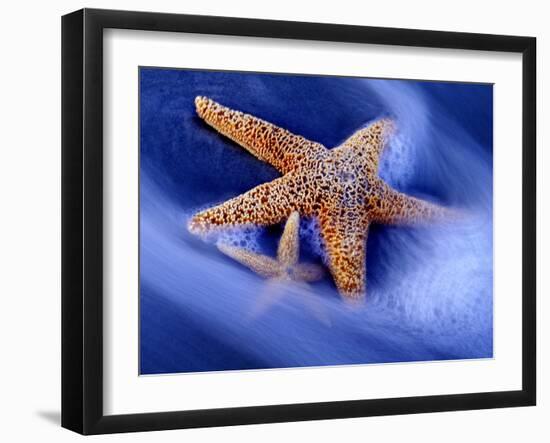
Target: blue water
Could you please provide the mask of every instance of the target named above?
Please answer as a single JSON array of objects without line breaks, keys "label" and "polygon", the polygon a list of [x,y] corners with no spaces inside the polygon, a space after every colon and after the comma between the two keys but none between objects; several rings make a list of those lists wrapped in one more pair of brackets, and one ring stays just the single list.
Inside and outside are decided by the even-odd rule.
[{"label": "blue water", "polygon": [[[492,170],[492,85],[213,72],[149,68],[140,68],[140,365],[142,374],[480,358],[493,357]],[[279,176],[277,171],[206,126],[195,114],[193,99],[204,94],[223,104],[255,115],[330,147],[338,145],[356,129],[383,115],[395,117],[399,130],[382,159],[380,175],[394,187],[406,193],[465,210],[468,215],[461,223],[432,225],[419,228],[375,226],[370,229],[367,251],[368,296],[363,306],[349,305],[341,301],[329,276],[307,288],[267,286],[265,281],[218,251],[212,239],[200,239],[186,232],[187,219],[197,210],[223,201]],[[225,239],[273,254],[282,227],[275,226],[247,233],[233,232]],[[321,263],[315,231],[305,219],[301,233],[302,259]]]}]

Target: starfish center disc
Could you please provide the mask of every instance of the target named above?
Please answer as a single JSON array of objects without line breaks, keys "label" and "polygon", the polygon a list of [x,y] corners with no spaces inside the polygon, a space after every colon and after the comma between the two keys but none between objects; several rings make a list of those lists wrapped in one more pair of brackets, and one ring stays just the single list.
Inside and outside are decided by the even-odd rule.
[{"label": "starfish center disc", "polygon": [[353,183],[356,179],[356,174],[352,171],[344,171],[346,170],[339,172],[338,176],[341,181],[345,184],[349,184]]}]

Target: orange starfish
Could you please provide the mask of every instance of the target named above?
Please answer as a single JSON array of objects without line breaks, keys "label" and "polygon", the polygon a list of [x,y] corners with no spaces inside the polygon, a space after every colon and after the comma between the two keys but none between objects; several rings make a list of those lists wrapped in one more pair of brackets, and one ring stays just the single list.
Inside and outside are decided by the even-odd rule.
[{"label": "orange starfish", "polygon": [[189,228],[191,232],[200,233],[215,227],[225,227],[251,224],[265,226],[282,222],[295,210],[305,217],[316,217],[319,221],[321,237],[326,249],[328,265],[340,294],[346,297],[355,298],[364,296],[366,289],[366,243],[368,229],[371,223],[408,224],[445,217],[453,212],[448,209],[398,192],[378,177],[379,158],[395,125],[389,118],[381,119],[358,131],[337,147],[330,149],[251,115],[227,108],[208,98],[198,96],[195,101],[197,113],[208,124],[243,147],[256,157],[274,166],[283,176],[253,189],[224,203],[196,214],[190,221]]},{"label": "orange starfish", "polygon": [[323,275],[323,269],[317,265],[311,264],[298,263],[299,255],[299,216],[298,212],[293,212],[286,223],[284,230],[279,243],[277,254],[277,260],[268,256],[255,253],[246,249],[236,247],[222,243],[218,244],[218,249],[225,254],[234,259],[258,274],[266,278],[277,281],[285,282],[289,281],[302,282],[312,282],[320,279]]},{"label": "orange starfish", "polygon": [[299,262],[299,224],[300,220],[298,212],[293,212],[290,216],[285,225],[278,247],[276,259],[268,256],[255,253],[247,249],[236,247],[223,243],[218,243],[218,249],[222,252],[250,269],[259,275],[268,279],[266,290],[262,293],[249,317],[253,319],[259,316],[284,296],[285,292],[280,284],[290,283],[301,287],[301,301],[305,302],[307,307],[312,311],[316,318],[326,325],[330,325],[330,320],[325,312],[321,309],[321,305],[316,304],[311,297],[308,283],[321,279],[324,274],[323,268],[314,264]]}]

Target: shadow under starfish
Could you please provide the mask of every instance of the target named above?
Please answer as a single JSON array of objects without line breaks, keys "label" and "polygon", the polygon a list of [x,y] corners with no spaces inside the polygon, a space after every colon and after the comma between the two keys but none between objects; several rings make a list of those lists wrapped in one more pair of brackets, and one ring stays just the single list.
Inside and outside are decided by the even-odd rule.
[{"label": "shadow under starfish", "polygon": [[216,227],[251,225],[265,226],[280,223],[295,211],[306,217],[316,217],[319,221],[321,237],[326,250],[328,266],[340,294],[348,298],[364,297],[366,290],[366,245],[368,229],[371,223],[394,224],[412,224],[456,216],[456,211],[401,193],[392,188],[378,176],[379,160],[389,136],[394,130],[394,122],[388,118],[381,119],[357,131],[339,146],[331,149],[253,116],[227,108],[205,97],[197,97],[195,101],[197,113],[207,123],[246,149],[256,157],[274,166],[283,176],[253,189],[224,203],[196,214],[190,221],[189,230],[194,233],[202,233]]}]

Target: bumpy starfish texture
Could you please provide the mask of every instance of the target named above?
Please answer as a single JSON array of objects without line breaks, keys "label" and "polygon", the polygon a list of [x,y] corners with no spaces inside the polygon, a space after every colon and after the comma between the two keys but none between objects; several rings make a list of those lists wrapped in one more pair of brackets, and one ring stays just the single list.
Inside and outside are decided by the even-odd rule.
[{"label": "bumpy starfish texture", "polygon": [[218,244],[218,249],[230,257],[234,259],[258,274],[271,280],[283,282],[293,281],[298,282],[310,282],[318,280],[322,277],[324,273],[322,268],[314,264],[298,263],[299,257],[299,216],[298,212],[293,212],[286,223],[282,236],[279,243],[276,259],[265,255],[260,255],[246,249],[234,247],[223,243]]},{"label": "bumpy starfish texture", "polygon": [[340,145],[331,149],[281,128],[254,116],[227,108],[208,98],[198,96],[195,101],[197,114],[207,123],[221,133],[237,143],[259,159],[271,164],[283,175],[275,180],[260,185],[222,204],[198,213],[190,221],[189,228],[191,232],[200,233],[216,227],[225,227],[251,224],[265,226],[282,222],[295,210],[302,216],[318,218],[320,233],[326,250],[328,265],[338,290],[345,297],[357,298],[366,295],[366,243],[368,229],[371,223],[395,224],[414,224],[450,216],[453,212],[446,208],[398,192],[378,177],[379,160],[389,136],[394,132],[394,122],[386,118],[380,119],[357,131]]}]

